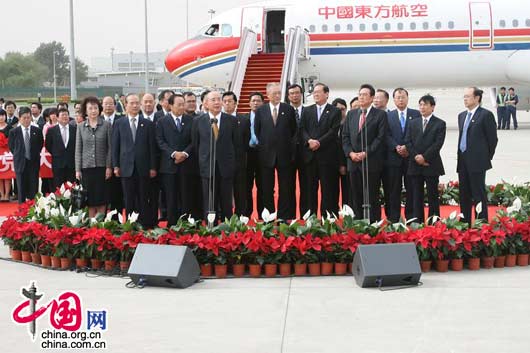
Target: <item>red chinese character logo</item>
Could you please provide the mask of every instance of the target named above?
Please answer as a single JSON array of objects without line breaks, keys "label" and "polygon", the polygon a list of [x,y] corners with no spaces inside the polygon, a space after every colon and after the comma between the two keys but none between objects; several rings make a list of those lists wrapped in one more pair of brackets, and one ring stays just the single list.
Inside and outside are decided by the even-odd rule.
[{"label": "red chinese character logo", "polygon": [[374,6],[377,11],[375,17],[376,18],[389,18],[390,16],[390,6],[382,5],[378,6]]},{"label": "red chinese character logo", "polygon": [[319,8],[318,13],[319,15],[324,16],[325,16],[326,21],[329,17],[330,16],[332,16],[336,14],[336,9],[333,7],[327,7],[327,6],[323,8]]},{"label": "red chinese character logo", "polygon": [[363,19],[366,18],[372,18],[371,13],[371,6],[358,6],[354,9],[356,10],[356,14],[355,18],[359,18],[359,17]]},{"label": "red chinese character logo", "polygon": [[411,16],[414,17],[424,17],[428,16],[427,9],[428,11],[428,5],[424,4],[419,4],[415,5],[411,5]]},{"label": "red chinese character logo", "polygon": [[394,5],[392,8],[392,17],[395,18],[409,17],[410,13],[409,15],[408,9],[406,5]]},{"label": "red chinese character logo", "polygon": [[353,14],[354,10],[353,6],[338,6],[337,9],[337,18],[342,19],[353,18]]}]

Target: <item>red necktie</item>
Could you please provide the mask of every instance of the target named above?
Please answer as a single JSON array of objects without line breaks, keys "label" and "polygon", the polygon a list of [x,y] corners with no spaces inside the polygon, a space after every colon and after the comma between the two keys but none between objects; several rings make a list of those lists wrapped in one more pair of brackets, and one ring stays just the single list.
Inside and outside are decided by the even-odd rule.
[{"label": "red necktie", "polygon": [[359,123],[359,132],[360,132],[362,128],[365,123],[366,117],[366,112],[363,108]]}]

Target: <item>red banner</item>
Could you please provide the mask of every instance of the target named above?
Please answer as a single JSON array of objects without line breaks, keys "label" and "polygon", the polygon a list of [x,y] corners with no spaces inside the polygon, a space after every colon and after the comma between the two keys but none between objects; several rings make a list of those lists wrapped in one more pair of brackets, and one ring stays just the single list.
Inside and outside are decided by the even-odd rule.
[{"label": "red banner", "polygon": [[[13,156],[7,147],[0,147],[0,179],[11,179],[15,178],[14,164],[13,160]],[[51,165],[51,161],[52,157],[44,147],[40,154],[40,169],[39,176],[42,178],[52,178],[53,176]]]}]

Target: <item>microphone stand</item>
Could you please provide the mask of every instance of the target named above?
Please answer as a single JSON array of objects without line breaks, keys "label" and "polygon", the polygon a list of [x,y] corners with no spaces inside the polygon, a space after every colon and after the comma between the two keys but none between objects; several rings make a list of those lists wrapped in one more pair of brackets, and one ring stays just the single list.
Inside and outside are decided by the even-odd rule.
[{"label": "microphone stand", "polygon": [[209,170],[208,193],[208,209],[207,216],[208,228],[211,229],[213,228],[216,217],[215,204],[215,179],[216,175],[215,171],[216,163],[216,142],[215,137],[212,130],[212,126],[214,122],[211,118],[210,120],[210,143],[209,166]]},{"label": "microphone stand", "polygon": [[369,180],[369,169],[368,148],[367,127],[366,129],[367,121],[367,110],[363,109],[362,108],[362,112],[365,111],[365,120],[361,130],[361,151],[365,153],[365,158],[361,161],[362,169],[363,191],[363,206],[362,204],[363,212],[363,219],[369,223],[370,221],[370,210],[371,206],[370,203]]}]

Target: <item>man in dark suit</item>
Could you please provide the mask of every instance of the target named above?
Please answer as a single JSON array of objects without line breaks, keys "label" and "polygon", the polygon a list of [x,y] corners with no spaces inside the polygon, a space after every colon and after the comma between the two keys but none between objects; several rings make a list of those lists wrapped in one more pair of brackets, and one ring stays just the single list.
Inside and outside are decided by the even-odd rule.
[{"label": "man in dark suit", "polygon": [[15,114],[16,109],[17,107],[15,102],[9,100],[7,101],[6,101],[4,105],[7,115],[6,119],[6,123],[12,127],[16,127],[18,123],[18,118]]},{"label": "man in dark suit", "polygon": [[23,203],[28,199],[34,199],[37,190],[40,165],[40,156],[44,141],[42,131],[37,127],[32,125],[31,110],[26,107],[21,107],[19,111],[19,126],[12,129],[9,133],[9,141],[8,139],[9,148],[13,155],[14,167],[15,171],[19,204]]},{"label": "man in dark suit", "polygon": [[32,102],[31,107],[32,123],[39,127],[41,131],[46,123],[46,121],[42,114],[42,104],[38,102]]},{"label": "man in dark suit", "polygon": [[307,189],[308,208],[313,214],[318,214],[318,188],[320,182],[321,194],[321,203],[320,212],[322,217],[326,216],[326,211],[338,215],[339,179],[339,161],[337,151],[340,149],[337,138],[341,120],[341,113],[337,108],[327,102],[329,95],[329,87],[322,83],[318,83],[314,86],[313,95],[315,104],[308,107],[303,111],[300,124],[301,140],[303,147],[303,158],[306,177],[305,181]]},{"label": "man in dark suit", "polygon": [[264,207],[272,214],[276,209],[274,202],[275,170],[277,171],[279,192],[278,205],[278,218],[285,220],[296,219],[296,199],[294,173],[294,163],[295,145],[294,140],[297,134],[297,126],[294,108],[287,104],[281,102],[281,88],[279,83],[268,83],[267,88],[267,95],[269,99],[269,104],[263,105],[256,111],[255,122],[255,133],[257,137],[263,191],[262,194]]},{"label": "man in dark suit", "polygon": [[433,216],[440,216],[440,206],[438,188],[439,180],[439,176],[444,174],[444,169],[440,153],[440,151],[444,143],[446,132],[446,122],[433,115],[435,104],[435,99],[429,95],[425,95],[419,99],[419,106],[422,118],[411,120],[408,127],[405,142],[410,155],[409,161],[408,174],[411,179],[414,190],[413,210],[413,215],[418,223],[424,223],[424,184],[426,184],[429,207],[429,218]]},{"label": "man in dark suit", "polygon": [[393,93],[394,102],[397,108],[389,113],[387,117],[388,123],[388,128],[386,138],[387,151],[386,156],[386,161],[383,176],[383,182],[385,201],[385,209],[386,217],[392,222],[399,222],[401,215],[401,193],[404,184],[406,191],[405,217],[410,220],[413,216],[413,189],[411,181],[407,174],[407,170],[409,163],[409,153],[405,145],[405,137],[408,126],[412,120],[422,117],[420,112],[414,109],[408,108],[408,92],[403,88],[396,88]]},{"label": "man in dark suit", "polygon": [[171,90],[163,90],[158,96],[158,100],[161,107],[162,108],[155,113],[153,121],[156,123],[157,121],[165,116],[171,111],[171,107],[169,105],[169,97],[170,97],[175,93]]},{"label": "man in dark suit", "polygon": [[193,130],[192,139],[194,148],[193,153],[197,153],[200,172],[202,180],[203,200],[204,217],[207,219],[208,214],[221,210],[221,214],[216,214],[217,218],[223,220],[232,216],[233,179],[235,174],[235,151],[237,143],[237,123],[234,117],[222,112],[222,102],[221,93],[212,90],[204,100],[209,113],[203,114],[195,120]]},{"label": "man in dark suit", "polygon": [[191,213],[192,203],[194,195],[193,191],[189,187],[189,180],[191,176],[190,164],[188,159],[192,153],[192,143],[191,138],[193,122],[193,118],[188,115],[184,115],[184,96],[176,94],[170,97],[168,101],[171,112],[163,118],[159,119],[156,128],[156,137],[159,148],[161,152],[160,157],[160,176],[167,202],[167,214],[168,226],[175,225],[177,220],[183,215]]},{"label": "man in dark suit", "polygon": [[481,210],[476,217],[488,221],[488,207],[485,180],[486,171],[492,168],[491,159],[492,161],[498,141],[495,120],[493,113],[481,107],[483,91],[475,87],[471,87],[464,90],[464,104],[467,110],[459,114],[458,118],[459,130],[459,142],[457,154],[457,170],[459,177],[460,209],[466,221],[471,224],[471,219],[472,205],[481,203]]},{"label": "man in dark suit", "polygon": [[[352,190],[352,206],[356,219],[369,218],[364,216],[363,205],[370,206],[369,221],[373,222],[381,220],[381,210],[379,200],[379,190],[385,155],[385,140],[388,122],[386,112],[377,109],[372,106],[375,90],[370,84],[363,84],[359,91],[359,99],[360,109],[352,110],[348,113],[343,129],[342,140],[343,150],[348,159],[348,169]],[[364,195],[366,186],[369,195]],[[363,202],[366,197],[367,203]]]},{"label": "man in dark suit", "polygon": [[150,200],[150,178],[156,177],[156,168],[157,164],[155,146],[155,128],[153,123],[139,115],[140,105],[139,96],[130,93],[126,98],[126,115],[121,119],[115,121],[112,131],[112,161],[115,176],[121,177],[127,215],[135,211],[139,213],[139,221],[146,229],[155,226],[151,212],[151,203],[159,200]]},{"label": "man in dark suit", "polygon": [[254,201],[253,192],[254,184],[256,187],[256,209],[259,219],[263,210],[263,202],[261,180],[261,175],[258,151],[258,140],[255,133],[255,117],[257,109],[263,105],[264,101],[263,95],[259,92],[252,92],[249,96],[250,113],[248,115],[250,123],[250,138],[248,142],[247,161],[247,172],[246,170],[247,180],[246,184],[247,188],[247,200],[246,202],[247,208],[244,216],[251,217],[254,210]]},{"label": "man in dark suit", "polygon": [[52,167],[54,188],[58,188],[67,181],[71,182],[75,182],[75,153],[76,131],[76,126],[69,124],[69,113],[67,109],[61,108],[58,112],[58,124],[48,129],[45,144],[47,151],[52,155]]},{"label": "man in dark suit", "polygon": [[[301,140],[300,124],[302,115],[305,108],[302,103],[303,95],[303,90],[301,86],[297,84],[293,84],[287,88],[289,102],[295,110],[295,116],[297,124],[297,134],[295,138],[295,172],[298,176],[299,194],[299,205],[298,207],[301,218],[307,211],[309,206],[307,198],[307,187],[303,155],[304,151],[304,145]],[[316,212],[316,209],[311,211]]]},{"label": "man in dark suit", "polygon": [[246,173],[247,167],[247,152],[249,148],[250,132],[250,119],[246,116],[236,114],[237,100],[236,96],[231,90],[223,93],[222,97],[223,105],[223,109],[225,113],[236,117],[237,127],[236,162],[236,169],[233,188],[235,209],[234,213],[238,215],[245,215],[247,208],[247,177]]}]

